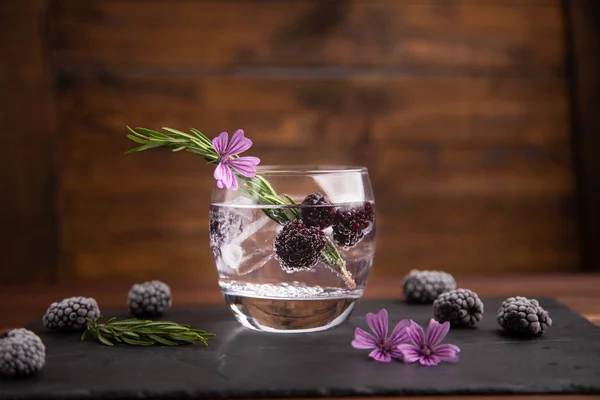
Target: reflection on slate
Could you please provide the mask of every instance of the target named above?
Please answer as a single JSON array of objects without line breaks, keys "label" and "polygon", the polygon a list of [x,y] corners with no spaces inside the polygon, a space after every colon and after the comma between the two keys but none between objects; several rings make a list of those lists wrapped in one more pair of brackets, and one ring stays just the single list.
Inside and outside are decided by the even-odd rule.
[{"label": "reflection on slate", "polygon": [[[426,325],[432,313],[431,306],[409,306],[399,301],[383,300],[364,301],[359,305],[350,322],[334,330],[316,334],[282,335],[252,332],[240,327],[226,307],[176,308],[168,315],[168,319],[217,333],[207,349],[200,345],[177,347],[137,347],[121,346],[110,348],[93,341],[79,342],[78,336],[44,332],[39,321],[32,325],[47,345],[47,364],[42,374],[32,379],[0,381],[0,399],[37,398],[216,397],[260,397],[445,394],[562,393],[600,393],[600,329],[552,299],[541,299],[541,304],[550,312],[554,325],[545,336],[531,340],[520,340],[503,335],[495,320],[495,312],[502,298],[484,298],[486,313],[478,328],[470,330],[452,329],[445,342],[457,344],[462,350],[459,364],[444,363],[430,368],[393,362],[388,364],[375,362],[367,358],[368,351],[354,350],[350,344],[355,326],[366,328],[364,313],[386,307],[392,323],[402,318],[409,318]],[[126,316],[121,311],[105,315]]]}]

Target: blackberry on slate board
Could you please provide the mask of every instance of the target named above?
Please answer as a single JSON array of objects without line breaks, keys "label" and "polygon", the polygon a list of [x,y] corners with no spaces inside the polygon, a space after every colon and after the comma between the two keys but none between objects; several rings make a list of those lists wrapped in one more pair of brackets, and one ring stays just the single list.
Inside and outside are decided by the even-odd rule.
[{"label": "blackberry on slate board", "polygon": [[8,331],[0,336],[0,375],[11,376],[25,376],[30,375],[42,369],[45,363],[45,346],[40,338],[35,333],[23,328]]},{"label": "blackberry on slate board", "polygon": [[449,321],[453,327],[473,327],[482,319],[484,311],[484,305],[476,293],[466,289],[458,289],[440,294],[433,303],[434,313],[434,318],[441,322]]},{"label": "blackberry on slate board", "polygon": [[326,242],[325,234],[318,227],[309,227],[299,221],[293,221],[284,226],[275,239],[274,246],[281,268],[287,272],[296,272],[311,268],[318,262],[320,254],[324,247]]},{"label": "blackberry on slate board", "polygon": [[337,210],[333,220],[333,239],[338,245],[344,248],[350,248],[357,244],[364,236],[364,232],[374,220],[374,211],[371,203],[365,202],[363,207],[349,210]]},{"label": "blackberry on slate board", "polygon": [[78,296],[63,299],[59,302],[53,302],[48,308],[42,319],[45,327],[53,330],[74,331],[83,330],[87,325],[86,318],[95,319],[100,315],[100,311],[95,299]]},{"label": "blackberry on slate board", "polygon": [[404,296],[407,302],[418,303],[431,303],[441,294],[456,289],[456,282],[451,274],[441,271],[413,270],[404,277],[402,284]]},{"label": "blackberry on slate board", "polygon": [[301,217],[304,224],[309,227],[317,227],[321,229],[324,229],[331,226],[335,213],[335,209],[327,197],[321,193],[316,192],[309,195],[302,201],[300,211]]},{"label": "blackberry on slate board", "polygon": [[537,300],[524,297],[510,297],[504,301],[498,311],[497,318],[498,323],[505,331],[518,336],[530,337],[542,334],[552,325],[552,321],[547,311],[542,308]]},{"label": "blackberry on slate board", "polygon": [[166,284],[158,280],[154,280],[138,284],[134,284],[129,291],[127,299],[130,312],[135,316],[158,316],[169,310],[172,304],[170,287]]}]

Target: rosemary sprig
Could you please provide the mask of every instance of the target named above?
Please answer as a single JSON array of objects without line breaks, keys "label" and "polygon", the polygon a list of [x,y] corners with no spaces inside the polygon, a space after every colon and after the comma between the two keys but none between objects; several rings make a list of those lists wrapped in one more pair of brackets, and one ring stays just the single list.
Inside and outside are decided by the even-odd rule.
[{"label": "rosemary sprig", "polygon": [[[199,131],[192,128],[190,134],[171,128],[163,127],[164,133],[145,128],[133,128],[127,127],[130,133],[126,137],[141,145],[130,150],[125,154],[129,154],[159,147],[168,148],[175,152],[184,150],[201,156],[209,163],[219,163],[219,155],[215,150],[210,139]],[[275,208],[262,208],[263,212],[272,220],[282,225],[300,218],[296,203],[291,197],[285,194],[281,197],[274,189],[267,179],[259,175],[252,178],[248,178],[236,173],[237,180],[245,183],[238,186],[242,195],[255,200],[260,205],[284,206]],[[322,262],[341,276],[349,288],[355,288],[356,285],[341,256],[336,248],[330,240],[326,238],[326,245],[320,256]]]},{"label": "rosemary sprig", "polygon": [[134,318],[123,320],[118,320],[114,317],[102,324],[102,315],[94,320],[87,318],[88,323],[87,328],[81,338],[82,341],[91,335],[105,345],[110,346],[114,346],[114,342],[123,343],[131,345],[145,346],[160,345],[175,346],[183,344],[188,344],[200,342],[208,346],[207,338],[216,335],[202,330],[190,328],[190,326],[167,321],[162,321],[140,320]]}]

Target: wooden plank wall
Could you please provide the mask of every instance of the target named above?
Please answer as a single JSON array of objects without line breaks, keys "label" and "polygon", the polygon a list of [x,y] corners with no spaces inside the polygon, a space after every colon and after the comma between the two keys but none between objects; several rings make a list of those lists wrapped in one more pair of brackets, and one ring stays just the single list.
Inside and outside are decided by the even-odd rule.
[{"label": "wooden plank wall", "polygon": [[47,2],[36,0],[0,1],[0,237],[0,282],[31,281],[54,281],[56,276],[60,242],[58,234],[59,226],[57,203],[57,164],[56,103],[53,90],[47,24],[49,20]]},{"label": "wooden plank wall", "polygon": [[600,146],[600,136],[598,132],[600,121],[600,2],[589,0],[568,1],[566,12],[568,25],[567,29],[569,45],[569,83],[573,121],[572,134],[576,157],[575,166],[579,196],[578,206],[581,224],[582,250],[582,268],[589,271],[600,271],[600,160],[598,153]]},{"label": "wooden plank wall", "polygon": [[477,273],[576,270],[579,263],[569,106],[565,76],[565,22],[560,0],[492,0],[214,1],[59,0],[52,2],[48,21],[57,104],[59,163],[58,209],[60,233],[59,280],[213,280],[215,276],[207,242],[207,214],[213,171],[195,156],[159,151],[123,156],[129,146],[123,126],[197,128],[210,135],[242,128],[256,143],[252,151],[266,163],[344,163],[368,165],[375,190],[379,225],[375,275],[402,275],[413,267]]}]

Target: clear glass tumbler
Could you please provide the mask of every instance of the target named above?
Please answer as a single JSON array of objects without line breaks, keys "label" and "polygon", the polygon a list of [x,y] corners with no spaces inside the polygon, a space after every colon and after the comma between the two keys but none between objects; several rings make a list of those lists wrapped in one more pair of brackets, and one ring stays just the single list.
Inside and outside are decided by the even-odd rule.
[{"label": "clear glass tumbler", "polygon": [[240,323],[247,328],[262,331],[288,333],[315,332],[333,328],[346,320],[363,294],[372,265],[375,249],[375,219],[374,198],[367,169],[363,167],[329,166],[304,167],[264,166],[257,169],[257,176],[250,179],[238,176],[239,187],[237,191],[214,187],[210,211],[210,243],[221,289],[227,303]]}]

